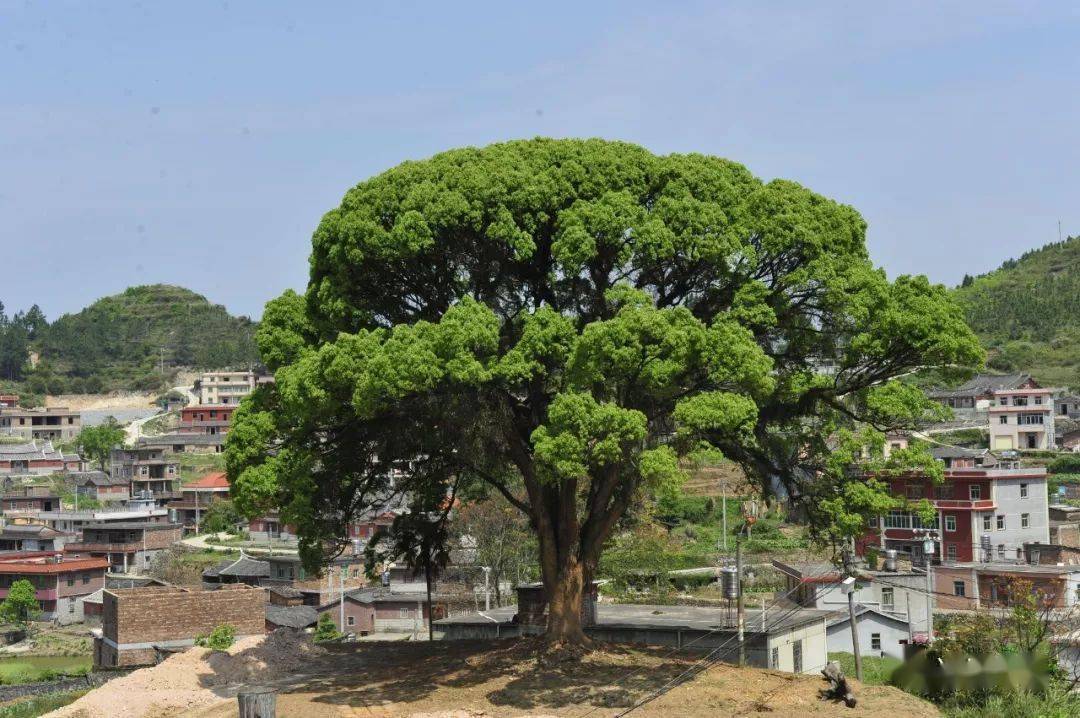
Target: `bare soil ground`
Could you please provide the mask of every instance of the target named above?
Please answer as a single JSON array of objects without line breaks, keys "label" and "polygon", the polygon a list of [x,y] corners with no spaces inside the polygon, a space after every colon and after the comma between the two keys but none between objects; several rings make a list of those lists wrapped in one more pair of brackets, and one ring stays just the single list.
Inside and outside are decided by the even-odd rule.
[{"label": "bare soil ground", "polygon": [[[425,718],[534,718],[553,716],[564,718],[610,718],[685,670],[697,657],[681,653],[671,656],[670,650],[605,646],[577,662],[548,665],[536,660],[532,642],[512,640],[491,642],[367,642],[301,650],[285,641],[282,649],[247,644],[226,656],[195,649],[155,667],[112,682],[53,715],[71,718],[116,718],[142,716],[221,718],[237,716],[236,691],[244,679],[277,687],[279,716],[311,718],[362,716]],[[634,712],[634,716],[658,718],[767,715],[776,716],[847,716],[851,718],[898,715],[921,718],[940,715],[932,705],[891,687],[858,687],[859,706],[852,710],[818,698],[822,678],[719,665]]]},{"label": "bare soil ground", "polygon": [[120,409],[141,409],[152,405],[157,394],[145,392],[114,392],[107,394],[71,394],[46,396],[44,401],[47,407],[63,407],[80,411],[90,411]]}]

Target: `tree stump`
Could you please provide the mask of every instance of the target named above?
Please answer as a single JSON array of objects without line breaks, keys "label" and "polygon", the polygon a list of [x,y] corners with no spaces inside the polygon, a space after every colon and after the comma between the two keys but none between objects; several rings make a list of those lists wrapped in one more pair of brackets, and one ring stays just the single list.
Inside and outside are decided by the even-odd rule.
[{"label": "tree stump", "polygon": [[830,661],[821,672],[824,677],[830,684],[830,688],[820,690],[821,697],[833,700],[842,700],[847,707],[856,707],[856,698],[847,680],[839,663],[835,661]]},{"label": "tree stump", "polygon": [[276,718],[276,693],[269,687],[254,686],[241,690],[237,695],[240,718]]}]

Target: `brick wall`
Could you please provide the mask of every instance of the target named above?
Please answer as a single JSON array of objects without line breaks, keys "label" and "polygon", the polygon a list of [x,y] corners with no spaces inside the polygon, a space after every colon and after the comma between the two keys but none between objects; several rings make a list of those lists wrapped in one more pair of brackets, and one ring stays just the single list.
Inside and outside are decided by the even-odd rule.
[{"label": "brick wall", "polygon": [[[214,591],[189,591],[168,587],[152,587],[106,590],[103,595],[102,618],[102,641],[96,641],[95,657],[104,668],[155,663],[155,649],[145,644],[174,646],[193,640],[197,635],[208,633],[218,625],[227,624],[234,626],[237,636],[261,634],[265,631],[265,590],[244,585],[230,585]],[[120,645],[119,650],[109,642]]]},{"label": "brick wall", "polygon": [[145,545],[147,549],[162,549],[167,548],[182,538],[184,528],[180,525],[175,525],[167,529],[157,529],[144,531],[145,539]]},{"label": "brick wall", "polygon": [[[936,607],[943,609],[976,609],[975,597],[977,588],[975,572],[969,568],[964,568],[940,566],[933,569],[934,589],[936,593]],[[955,595],[955,585],[958,581],[963,582],[965,597]]]}]

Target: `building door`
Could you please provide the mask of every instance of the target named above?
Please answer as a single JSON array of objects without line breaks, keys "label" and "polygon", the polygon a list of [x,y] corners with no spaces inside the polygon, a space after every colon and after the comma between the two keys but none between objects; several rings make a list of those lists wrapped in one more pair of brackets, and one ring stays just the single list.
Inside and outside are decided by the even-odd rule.
[{"label": "building door", "polygon": [[803,672],[803,665],[802,644],[802,640],[797,640],[792,644],[793,666],[793,672],[798,674]]},{"label": "building door", "polygon": [[1032,449],[1037,449],[1037,437],[1035,433],[1028,433],[1027,436],[1027,448]]}]

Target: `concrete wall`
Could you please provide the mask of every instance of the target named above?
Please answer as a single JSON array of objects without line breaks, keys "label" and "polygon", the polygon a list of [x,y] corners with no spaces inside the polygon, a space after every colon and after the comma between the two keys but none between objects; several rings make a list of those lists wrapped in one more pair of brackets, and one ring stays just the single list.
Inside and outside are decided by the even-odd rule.
[{"label": "concrete wall", "polygon": [[192,645],[196,636],[208,633],[219,625],[228,624],[234,627],[238,636],[262,634],[265,629],[265,589],[238,584],[211,591],[188,591],[174,588],[158,587],[106,590],[103,597],[101,638],[95,639],[95,665],[109,668],[151,664],[157,661],[157,647],[173,649]]},{"label": "concrete wall", "polygon": [[[858,617],[858,626],[860,650],[862,657],[887,655],[900,659],[904,659],[902,642],[910,639],[908,630],[894,622],[872,613],[865,613]],[[853,653],[850,622],[836,624],[827,628],[827,644],[829,652],[838,652]],[[880,648],[874,649],[873,644],[874,633],[880,637]]]},{"label": "concrete wall", "polygon": [[[825,628],[825,618],[811,625],[784,632],[777,632],[770,635],[767,646],[768,656],[765,661],[750,664],[762,667],[771,667],[779,671],[795,672],[794,658],[797,643],[801,646],[802,658],[802,673],[813,674],[819,673],[827,662],[827,636]],[[774,648],[777,661],[772,661]]]}]

